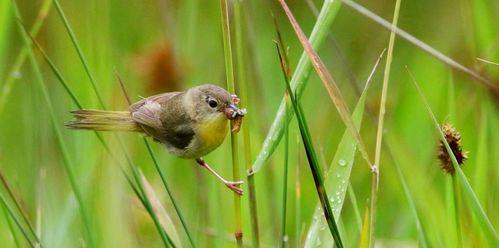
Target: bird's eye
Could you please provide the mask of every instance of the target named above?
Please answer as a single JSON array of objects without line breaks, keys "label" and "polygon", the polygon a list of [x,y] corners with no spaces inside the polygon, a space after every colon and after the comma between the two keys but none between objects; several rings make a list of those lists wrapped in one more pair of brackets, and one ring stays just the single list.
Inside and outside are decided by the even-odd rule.
[{"label": "bird's eye", "polygon": [[218,105],[217,101],[213,100],[209,100],[208,103],[211,108],[216,108]]}]

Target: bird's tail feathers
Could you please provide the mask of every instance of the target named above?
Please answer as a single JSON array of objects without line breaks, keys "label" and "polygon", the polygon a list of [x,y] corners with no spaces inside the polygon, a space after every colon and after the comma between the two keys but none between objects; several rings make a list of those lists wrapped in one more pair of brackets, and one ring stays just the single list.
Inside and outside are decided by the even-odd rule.
[{"label": "bird's tail feathers", "polygon": [[132,119],[129,111],[113,111],[97,110],[84,109],[80,110],[72,111],[71,113],[76,119],[65,124],[67,127],[73,129],[82,129],[100,131],[118,131],[139,132],[143,131],[141,127]]}]

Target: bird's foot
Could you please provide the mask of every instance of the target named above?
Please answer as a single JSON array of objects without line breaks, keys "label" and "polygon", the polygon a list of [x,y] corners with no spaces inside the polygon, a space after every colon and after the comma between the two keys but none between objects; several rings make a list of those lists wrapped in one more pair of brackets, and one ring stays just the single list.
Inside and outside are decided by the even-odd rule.
[{"label": "bird's foot", "polygon": [[230,189],[234,192],[239,195],[242,195],[243,193],[243,189],[242,189],[238,186],[244,183],[243,181],[231,182],[233,181],[225,181],[224,184]]}]

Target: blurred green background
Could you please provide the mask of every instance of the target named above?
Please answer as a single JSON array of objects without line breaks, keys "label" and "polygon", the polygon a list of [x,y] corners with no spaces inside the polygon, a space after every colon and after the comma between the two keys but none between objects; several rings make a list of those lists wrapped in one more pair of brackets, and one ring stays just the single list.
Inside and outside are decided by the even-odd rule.
[{"label": "blurred green background", "polygon": [[[380,247],[415,247],[419,244],[415,221],[395,166],[401,168],[431,247],[451,247],[453,227],[448,201],[451,178],[440,170],[437,158],[439,137],[419,96],[411,84],[406,65],[416,77],[440,123],[451,122],[461,134],[463,148],[470,153],[463,169],[488,217],[496,228],[499,224],[499,194],[498,187],[499,134],[498,95],[477,80],[453,69],[397,36],[394,47],[383,139],[389,144],[382,149],[379,195],[377,207],[376,240]],[[208,82],[226,86],[220,2],[201,0],[134,0],[126,1],[108,0],[70,1],[62,0],[60,3],[85,55],[99,91],[109,109],[126,110],[127,104],[116,75],[122,79],[133,101],[161,92],[179,90]],[[0,171],[41,240],[44,247],[87,247],[78,204],[71,187],[42,92],[36,86],[36,76],[28,59],[16,71],[14,63],[24,47],[11,0],[0,0]],[[89,214],[91,231],[97,247],[157,247],[163,244],[153,222],[119,170],[126,158],[114,134],[102,133],[119,163],[115,162],[92,132],[67,130],[63,124],[71,119],[69,111],[77,109],[38,50],[34,48],[37,64],[41,70],[69,156],[77,185]],[[481,61],[476,58],[499,62],[499,2],[492,0],[424,1],[402,1],[398,26],[434,48],[488,78],[498,88],[499,66]],[[250,128],[252,159],[256,158],[281,101],[285,88],[274,41],[276,37],[272,14],[276,19],[285,43],[289,48],[290,67],[294,69],[303,50],[277,0],[241,1],[244,18],[243,43],[246,55],[245,72],[248,83],[248,99],[242,99],[249,113],[244,123]],[[193,161],[178,159],[168,154],[160,144],[153,143],[152,147],[197,247],[236,247],[233,235],[235,224],[233,194]],[[318,53],[337,82],[349,106],[353,110],[365,81],[379,55],[388,45],[389,32],[347,6],[342,5]],[[56,8],[41,0],[16,1],[24,24],[29,29],[36,23],[43,25],[35,38],[53,61],[85,108],[101,108],[84,69]],[[290,128],[287,229],[288,247],[302,247],[319,199],[300,139],[298,127],[293,119]],[[313,70],[301,101],[323,169],[328,167],[346,128],[317,76]],[[274,248],[280,241],[284,148],[281,144],[261,171],[254,175],[260,232],[260,245]],[[182,247],[189,247],[188,241],[159,176],[139,135],[122,133],[127,153],[152,185],[180,237]],[[374,156],[377,122],[385,59],[383,59],[368,91],[364,122],[360,131],[370,154]],[[371,174],[358,153],[350,177],[362,219],[370,196]],[[460,202],[458,213],[461,222],[463,246],[483,247],[486,243],[467,204]],[[0,217],[0,247],[25,247],[29,245],[4,206]],[[321,1],[288,0],[289,6],[307,36],[313,28]],[[346,200],[341,215],[342,236],[347,247],[358,246],[360,237],[359,220],[350,200]],[[227,179],[232,177],[230,138],[222,146],[204,158]],[[242,199],[243,245],[251,246],[252,234],[249,213],[248,188],[245,182]],[[367,1],[357,2],[391,22],[395,1]],[[36,16],[44,4],[49,7],[46,18]],[[5,187],[0,188],[10,207],[15,209]],[[241,173],[246,181],[241,138]]]}]

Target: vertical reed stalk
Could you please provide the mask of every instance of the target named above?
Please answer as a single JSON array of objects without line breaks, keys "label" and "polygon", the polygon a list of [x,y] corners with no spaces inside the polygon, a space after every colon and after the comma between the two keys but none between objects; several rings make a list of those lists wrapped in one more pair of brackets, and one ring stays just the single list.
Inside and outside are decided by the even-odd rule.
[{"label": "vertical reed stalk", "polygon": [[381,97],[379,115],[378,120],[376,144],[375,158],[375,162],[371,170],[373,174],[372,176],[371,189],[371,207],[369,227],[369,247],[374,247],[375,240],[374,239],[376,218],[376,214],[377,196],[379,188],[379,173],[381,154],[381,149],[383,137],[384,119],[389,79],[395,39],[395,34],[394,30],[397,26],[398,19],[401,0],[396,1],[389,42],[388,51],[384,74],[382,93]]},{"label": "vertical reed stalk", "polygon": [[[230,28],[229,7],[228,0],[220,0],[221,9],[222,31],[223,36],[224,52],[225,58],[226,80],[227,90],[232,93],[236,93],[235,88],[233,62],[232,48]],[[242,248],[243,242],[242,222],[241,209],[241,201],[240,196],[234,193],[235,224],[235,231],[234,235],[236,239],[238,246]],[[233,181],[240,181],[240,175],[238,147],[238,138],[236,134],[232,132],[230,134],[231,140],[231,144],[233,176]],[[231,122],[231,131],[233,126]]]},{"label": "vertical reed stalk", "polygon": [[[242,106],[248,107],[249,99],[249,89],[250,89],[246,73],[246,56],[244,44],[245,37],[244,36],[245,27],[244,23],[245,17],[243,11],[243,0],[236,0],[234,3],[234,13],[235,33],[235,37],[238,84],[240,88],[240,97]],[[258,248],[260,245],[258,215],[256,198],[256,191],[255,187],[254,176],[251,172],[252,168],[252,155],[249,122],[250,116],[245,116],[245,123],[242,127],[244,150],[244,160],[247,176],[249,198],[250,218],[252,233],[252,246]]]}]

